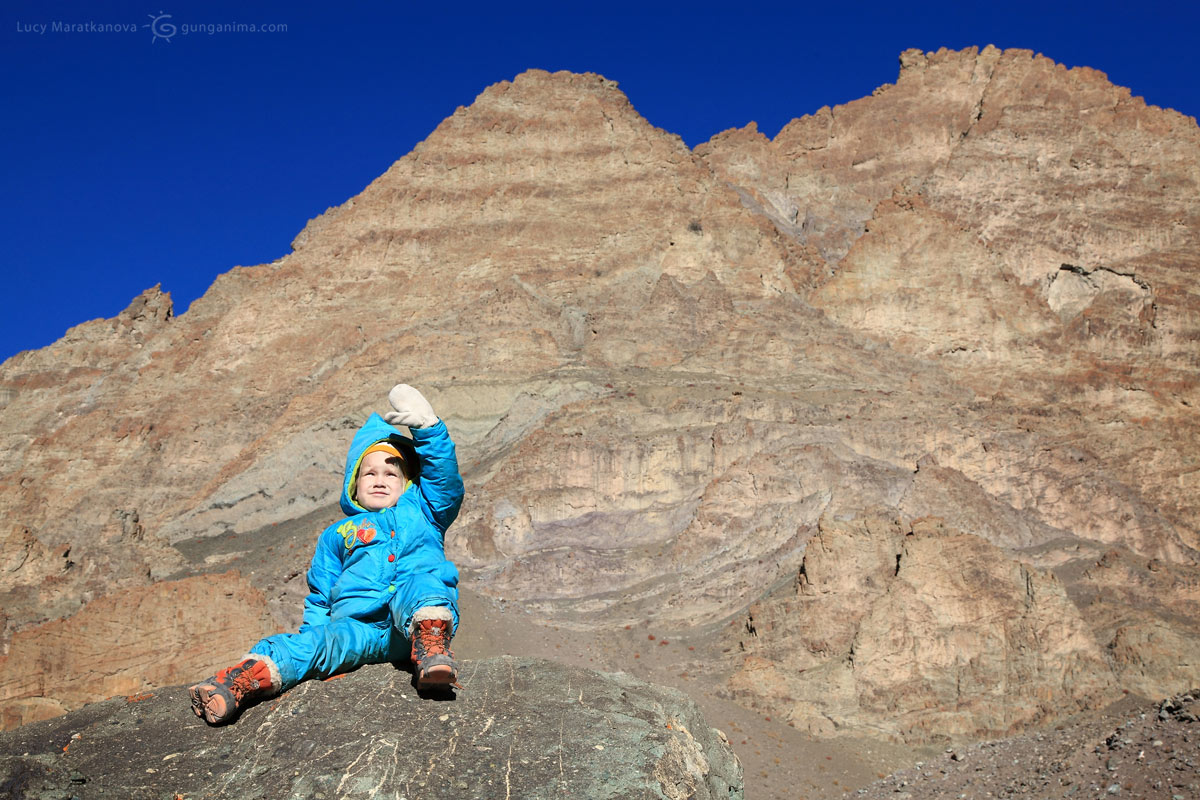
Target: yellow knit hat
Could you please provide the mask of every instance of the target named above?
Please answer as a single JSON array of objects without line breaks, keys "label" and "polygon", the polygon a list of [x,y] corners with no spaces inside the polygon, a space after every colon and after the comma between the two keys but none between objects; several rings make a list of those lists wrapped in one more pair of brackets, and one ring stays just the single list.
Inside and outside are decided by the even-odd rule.
[{"label": "yellow knit hat", "polygon": [[404,458],[399,449],[388,441],[381,441],[372,445],[365,450],[360,461],[360,466],[362,460],[371,453],[376,452],[385,452],[394,457],[398,458],[403,462]]}]

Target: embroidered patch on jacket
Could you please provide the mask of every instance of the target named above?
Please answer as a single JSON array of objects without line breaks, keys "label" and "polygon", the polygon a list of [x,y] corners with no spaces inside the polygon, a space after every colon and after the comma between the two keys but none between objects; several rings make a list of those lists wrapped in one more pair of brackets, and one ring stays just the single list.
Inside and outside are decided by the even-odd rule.
[{"label": "embroidered patch on jacket", "polygon": [[353,520],[346,520],[336,529],[337,533],[343,537],[347,551],[352,550],[358,543],[367,544],[374,540],[377,530],[369,523],[365,523],[359,528]]}]

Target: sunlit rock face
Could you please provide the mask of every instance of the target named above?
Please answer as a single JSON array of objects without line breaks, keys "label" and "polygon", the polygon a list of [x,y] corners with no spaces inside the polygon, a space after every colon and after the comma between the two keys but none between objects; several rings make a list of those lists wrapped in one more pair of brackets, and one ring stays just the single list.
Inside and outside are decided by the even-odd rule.
[{"label": "sunlit rock face", "polygon": [[[821,733],[863,728],[891,738],[926,739],[947,720],[956,737],[1018,728],[1121,690],[1175,692],[1200,679],[1200,667],[1158,666],[1160,653],[1200,643],[1195,621],[1169,603],[1100,593],[1127,625],[1091,609],[1101,556],[1114,551],[1136,570],[1155,563],[1194,587],[1200,538],[1200,293],[1200,133],[1193,119],[1145,104],[1092,69],[1067,69],[1026,51],[904,52],[898,80],[855,102],[798,117],[771,140],[749,125],[694,148],[644,120],[612,81],[592,75],[532,71],[486,89],[357,196],[307,224],[284,259],[229,271],[183,314],[155,288],[115,319],[86,322],[49,347],[0,364],[0,508],[14,531],[4,543],[0,591],[15,593],[4,637],[105,594],[170,578],[183,567],[172,543],[259,530],[326,509],[336,501],[343,455],[353,429],[398,380],[420,387],[457,440],[469,497],[447,547],[478,590],[579,627],[606,628],[648,619],[680,628],[744,618],[752,602],[778,622],[732,653],[725,679],[747,703],[780,700],[745,669],[777,672],[797,723]],[[912,551],[885,589],[894,600],[863,607],[855,589],[829,592],[822,613],[858,625],[846,637],[900,629],[922,644],[902,680],[856,664],[837,667],[839,690],[821,698],[804,625],[785,620],[814,535],[830,548],[867,519],[889,519]],[[960,629],[984,608],[1016,627],[1002,635]],[[1014,653],[1041,647],[1047,659],[1026,671]],[[1028,695],[1001,714],[994,699],[1012,687]],[[290,581],[306,566],[307,553],[288,551]],[[947,680],[965,673],[963,695],[947,700]],[[897,642],[869,639],[882,664]],[[826,671],[846,641],[820,655]],[[1038,599],[1026,608],[1023,575]]]}]

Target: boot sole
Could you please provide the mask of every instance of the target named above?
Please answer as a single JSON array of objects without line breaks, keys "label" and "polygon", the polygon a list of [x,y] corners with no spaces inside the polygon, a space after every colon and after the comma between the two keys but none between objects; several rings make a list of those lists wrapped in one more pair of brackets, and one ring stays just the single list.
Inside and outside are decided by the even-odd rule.
[{"label": "boot sole", "polygon": [[435,665],[420,674],[417,681],[417,689],[445,689],[455,685],[457,676],[455,671],[450,665]]},{"label": "boot sole", "polygon": [[214,725],[223,723],[230,718],[229,705],[226,698],[222,697],[217,687],[210,684],[201,684],[189,688],[192,710],[197,716]]}]

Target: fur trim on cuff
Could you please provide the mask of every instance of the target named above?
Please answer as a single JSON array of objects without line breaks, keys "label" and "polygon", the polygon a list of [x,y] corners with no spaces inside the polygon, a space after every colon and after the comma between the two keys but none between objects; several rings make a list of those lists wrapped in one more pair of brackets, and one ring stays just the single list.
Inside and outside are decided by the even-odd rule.
[{"label": "fur trim on cuff", "polygon": [[424,620],[429,620],[433,619],[453,622],[453,615],[451,609],[445,606],[428,606],[417,609],[414,613],[409,631],[410,638],[416,624]]},{"label": "fur trim on cuff", "polygon": [[282,683],[281,675],[277,665],[270,657],[263,654],[255,653],[249,653],[244,656],[245,659],[252,659],[260,661],[267,665],[270,674],[272,694],[277,694],[280,692]]}]

